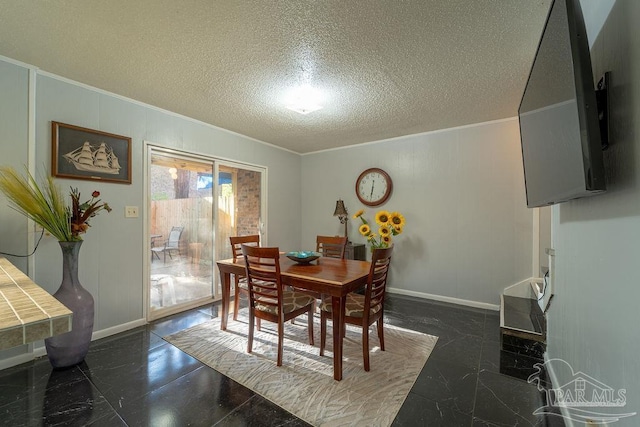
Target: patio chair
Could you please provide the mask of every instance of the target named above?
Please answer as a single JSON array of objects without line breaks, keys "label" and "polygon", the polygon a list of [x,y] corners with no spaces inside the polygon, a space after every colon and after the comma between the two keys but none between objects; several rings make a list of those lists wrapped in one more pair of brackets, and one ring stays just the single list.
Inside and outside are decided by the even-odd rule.
[{"label": "patio chair", "polygon": [[185,227],[179,227],[173,226],[169,234],[169,238],[164,242],[163,246],[153,247],[151,249],[153,255],[154,253],[159,260],[159,253],[162,252],[163,254],[163,262],[166,263],[166,256],[168,253],[172,260],[172,251],[177,251],[179,256],[181,255],[180,248],[180,238],[183,231]]}]

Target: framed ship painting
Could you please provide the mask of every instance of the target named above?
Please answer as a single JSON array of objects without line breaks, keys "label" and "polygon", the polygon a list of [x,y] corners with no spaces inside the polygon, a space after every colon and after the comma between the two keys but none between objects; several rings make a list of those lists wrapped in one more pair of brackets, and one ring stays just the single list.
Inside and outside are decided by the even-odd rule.
[{"label": "framed ship painting", "polygon": [[108,182],[131,184],[131,138],[52,121],[52,175],[56,177],[78,179],[96,180]]}]

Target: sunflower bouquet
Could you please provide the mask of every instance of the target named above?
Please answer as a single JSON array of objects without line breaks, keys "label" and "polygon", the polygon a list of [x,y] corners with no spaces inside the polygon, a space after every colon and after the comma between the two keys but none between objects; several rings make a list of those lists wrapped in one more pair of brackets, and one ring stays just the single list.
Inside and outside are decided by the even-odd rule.
[{"label": "sunflower bouquet", "polygon": [[352,216],[355,219],[359,218],[362,222],[359,228],[360,234],[366,237],[370,245],[372,250],[378,248],[388,248],[392,243],[392,237],[402,233],[405,223],[405,218],[400,212],[389,212],[384,210],[378,211],[375,216],[375,223],[379,226],[377,233],[372,231],[371,224],[363,217],[364,211],[361,209]]}]

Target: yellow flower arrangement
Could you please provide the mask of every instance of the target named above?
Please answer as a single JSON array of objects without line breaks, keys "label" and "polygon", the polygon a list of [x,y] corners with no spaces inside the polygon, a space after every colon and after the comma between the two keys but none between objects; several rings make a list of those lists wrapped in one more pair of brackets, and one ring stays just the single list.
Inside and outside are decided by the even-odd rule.
[{"label": "yellow flower arrangement", "polygon": [[403,215],[398,212],[390,212],[383,210],[379,211],[375,216],[375,221],[379,227],[377,233],[372,232],[369,222],[363,217],[364,211],[361,209],[353,215],[354,219],[359,219],[363,222],[359,229],[360,234],[366,237],[372,249],[379,248],[385,248],[390,246],[392,242],[392,237],[401,234],[403,230],[406,221]]}]

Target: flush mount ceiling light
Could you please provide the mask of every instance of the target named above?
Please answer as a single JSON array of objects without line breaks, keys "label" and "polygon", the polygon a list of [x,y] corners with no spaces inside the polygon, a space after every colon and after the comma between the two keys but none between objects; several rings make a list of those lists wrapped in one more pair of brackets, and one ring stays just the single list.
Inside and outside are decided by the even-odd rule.
[{"label": "flush mount ceiling light", "polygon": [[286,108],[305,115],[323,108],[323,106],[319,104],[323,98],[321,92],[308,85],[303,85],[296,88],[292,89],[285,99],[285,104]]}]

